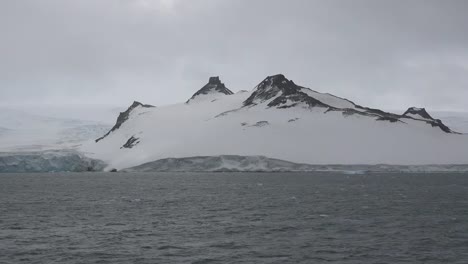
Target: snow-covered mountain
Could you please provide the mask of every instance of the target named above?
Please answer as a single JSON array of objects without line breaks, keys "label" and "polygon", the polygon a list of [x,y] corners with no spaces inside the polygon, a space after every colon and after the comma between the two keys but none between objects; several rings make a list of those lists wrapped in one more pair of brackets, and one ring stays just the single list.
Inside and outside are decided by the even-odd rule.
[{"label": "snow-covered mountain", "polygon": [[83,146],[82,150],[92,157],[106,161],[110,168],[122,169],[161,159],[206,156],[236,155],[241,156],[264,156],[296,163],[319,164],[399,164],[403,165],[434,164],[468,164],[468,136],[453,131],[440,120],[432,118],[425,109],[412,107],[402,114],[391,113],[358,105],[349,100],[325,93],[321,93],[298,85],[281,74],[267,77],[250,92],[231,93],[217,76],[210,78],[209,82],[186,102],[172,105],[154,107],[136,102],[126,111],[121,113],[115,126],[102,137]]}]

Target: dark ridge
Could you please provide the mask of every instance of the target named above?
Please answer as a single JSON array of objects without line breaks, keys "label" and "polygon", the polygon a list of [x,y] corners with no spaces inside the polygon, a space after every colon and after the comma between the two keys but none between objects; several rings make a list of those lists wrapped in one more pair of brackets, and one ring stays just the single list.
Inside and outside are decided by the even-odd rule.
[{"label": "dark ridge", "polygon": [[[295,84],[292,80],[288,80],[285,76],[281,74],[276,75],[270,76],[263,80],[260,84],[256,86],[255,90],[252,95],[243,102],[243,106],[252,106],[262,102],[264,102],[277,96],[276,98],[267,105],[268,107],[287,108],[293,107],[300,103],[304,103],[311,107],[319,106],[320,107],[331,107],[301,91],[304,88]],[[289,101],[291,101],[292,105],[283,105]]]},{"label": "dark ridge", "polygon": [[[269,107],[276,107],[280,109],[288,108],[293,107],[300,103],[304,103],[308,105],[310,107],[331,107],[313,98],[302,92],[298,92],[294,94],[284,94],[276,98],[267,105]],[[295,102],[289,105],[285,105],[288,101]]]},{"label": "dark ridge", "polygon": [[216,92],[227,95],[232,95],[233,93],[232,91],[227,88],[226,87],[220,80],[220,78],[216,76],[217,77],[210,77],[208,83],[194,94],[186,103],[188,103],[195,98],[200,95],[208,94],[212,92]]},{"label": "dark ridge", "polygon": [[[336,108],[329,108],[325,113],[334,111],[337,112],[341,112],[343,116],[348,117],[348,116],[357,115],[366,116],[376,118],[375,120],[378,121],[387,121],[392,123],[399,122],[405,123],[397,118],[400,116],[392,114],[388,113],[388,115],[383,115],[379,113],[386,113],[377,109],[369,109],[372,110],[377,110],[375,111],[366,111],[364,112],[358,111],[354,109],[348,108],[344,109]],[[364,109],[366,108],[362,108],[360,109]]]},{"label": "dark ridge", "polygon": [[362,109],[369,113],[377,115],[383,118],[384,119],[393,120],[397,120],[401,117],[400,115],[387,112],[383,111],[379,109],[369,108],[370,107],[365,107],[358,105],[355,104],[356,108]]},{"label": "dark ridge", "polygon": [[438,127],[443,131],[447,133],[461,134],[453,131],[448,127],[444,124],[443,123],[440,119],[435,119],[435,120],[431,122],[426,122],[432,125],[434,127]]},{"label": "dark ridge", "polygon": [[155,107],[155,106],[147,104],[143,104],[137,101],[134,101],[132,105],[125,111],[120,113],[117,119],[116,124],[112,127],[110,131],[109,131],[103,136],[95,140],[96,143],[108,136],[110,133],[120,128],[123,123],[127,120],[130,114],[133,110],[134,109],[140,106],[146,108],[151,108]]}]

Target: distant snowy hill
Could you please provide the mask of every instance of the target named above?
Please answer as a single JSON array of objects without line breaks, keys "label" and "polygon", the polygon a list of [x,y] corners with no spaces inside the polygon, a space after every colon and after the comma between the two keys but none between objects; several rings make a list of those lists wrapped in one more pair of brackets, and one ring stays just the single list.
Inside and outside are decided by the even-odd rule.
[{"label": "distant snowy hill", "polygon": [[112,168],[123,169],[154,161],[169,158],[233,155],[244,156],[262,156],[289,161],[294,163],[325,164],[468,164],[468,136],[460,134],[441,120],[433,118],[425,109],[412,107],[404,113],[397,114],[361,106],[350,101],[327,93],[322,93],[297,85],[282,75],[273,75],[266,78],[250,92],[242,91],[234,94],[216,77],[212,77],[207,84],[184,103],[155,107],[136,102],[126,111],[121,113],[115,126],[96,141],[90,141],[81,148],[88,156],[103,160],[109,164],[108,169]]},{"label": "distant snowy hill", "polygon": [[301,164],[275,159],[268,158],[263,156],[245,156],[224,155],[220,156],[191,157],[179,158],[168,158],[146,163],[122,171],[127,172],[282,172],[286,171],[291,172],[330,172],[350,174],[377,173],[391,173],[395,172],[418,173],[434,172],[443,173],[447,172],[452,173],[464,173],[468,172],[468,165],[385,165],[381,164],[373,165],[319,165]]}]

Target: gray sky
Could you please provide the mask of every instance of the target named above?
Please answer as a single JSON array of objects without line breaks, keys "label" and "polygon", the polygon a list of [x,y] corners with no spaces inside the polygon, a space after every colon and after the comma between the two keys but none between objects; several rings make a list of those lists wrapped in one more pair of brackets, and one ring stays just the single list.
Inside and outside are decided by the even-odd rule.
[{"label": "gray sky", "polygon": [[2,0],[0,6],[0,104],[28,103],[61,104],[95,104],[128,105],[134,100],[159,105],[184,101],[207,82],[209,76],[218,75],[230,90],[251,89],[268,75],[283,73],[298,84],[317,90],[348,98],[362,105],[390,109],[401,109],[410,106],[420,106],[435,110],[468,110],[468,0],[367,0],[320,0],[37,0]]}]

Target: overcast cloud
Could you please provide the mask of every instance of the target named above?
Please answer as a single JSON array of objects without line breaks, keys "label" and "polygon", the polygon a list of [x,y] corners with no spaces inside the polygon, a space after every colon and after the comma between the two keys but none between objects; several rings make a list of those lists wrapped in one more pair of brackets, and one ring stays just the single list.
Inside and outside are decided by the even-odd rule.
[{"label": "overcast cloud", "polygon": [[230,90],[251,89],[268,75],[283,73],[298,84],[317,90],[348,98],[362,105],[390,109],[401,109],[411,106],[421,106],[433,110],[468,110],[468,1],[460,0],[385,0],[352,1],[340,0],[166,0],[2,0],[0,7],[0,104],[32,103],[55,104],[94,104],[127,105],[134,100],[159,105],[184,101],[207,82],[209,76],[218,75]]}]

